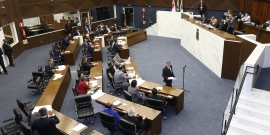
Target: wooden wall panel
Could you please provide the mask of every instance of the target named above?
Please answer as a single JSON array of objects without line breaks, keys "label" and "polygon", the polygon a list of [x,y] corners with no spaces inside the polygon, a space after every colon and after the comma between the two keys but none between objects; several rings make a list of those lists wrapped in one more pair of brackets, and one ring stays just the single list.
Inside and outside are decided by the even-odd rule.
[{"label": "wooden wall panel", "polygon": [[252,1],[254,0],[240,0],[240,6],[239,10],[243,12],[251,12],[252,8],[251,4],[252,6]]},{"label": "wooden wall panel", "polygon": [[[206,3],[206,8],[209,10],[225,10],[232,9],[234,11],[238,11],[240,6],[240,1],[238,0],[204,0],[205,5]],[[200,4],[200,0],[184,0],[184,8],[189,8],[193,6],[194,9],[197,9],[198,7],[199,2]],[[168,2],[170,1],[171,3],[171,0],[168,0]]]},{"label": "wooden wall panel", "polygon": [[269,17],[270,19],[270,2],[265,0],[253,0],[252,4],[251,15],[252,18],[258,20],[260,20],[261,24],[267,21],[268,19]]}]

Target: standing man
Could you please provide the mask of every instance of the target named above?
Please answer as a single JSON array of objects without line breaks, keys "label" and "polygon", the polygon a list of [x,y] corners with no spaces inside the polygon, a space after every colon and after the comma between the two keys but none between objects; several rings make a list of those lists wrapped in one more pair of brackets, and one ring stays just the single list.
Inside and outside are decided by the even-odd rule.
[{"label": "standing man", "polygon": [[[5,67],[2,55],[3,55],[3,52],[1,48],[0,49],[0,65],[2,68],[5,74],[7,75],[8,73]],[[1,71],[0,69],[0,73],[1,75]]]},{"label": "standing man", "polygon": [[163,68],[162,77],[164,78],[163,82],[165,82],[166,86],[172,87],[172,86],[171,83],[172,85],[172,80],[168,78],[171,77],[175,77],[173,72],[172,65],[170,65],[170,61],[169,60],[166,62],[166,66]]},{"label": "standing man", "polygon": [[235,18],[231,15],[233,14],[229,14],[228,25],[228,33],[233,34],[233,32],[235,25]]},{"label": "standing man", "polygon": [[126,18],[126,25],[129,26],[130,26],[130,9],[127,9]]},{"label": "standing man", "polygon": [[204,14],[205,15],[206,6],[203,2],[203,0],[200,0],[200,4],[198,5],[198,9],[201,16]]},{"label": "standing man", "polygon": [[65,29],[66,33],[71,33],[72,29],[71,23],[70,20],[68,20],[65,26]]},{"label": "standing man", "polygon": [[124,21],[126,17],[124,9],[123,8],[121,15],[121,21],[122,27],[125,27]]},{"label": "standing man", "polygon": [[15,67],[15,64],[13,62],[13,58],[12,57],[13,51],[10,45],[7,41],[6,39],[3,39],[4,44],[3,45],[5,55],[7,55],[7,58],[8,56],[10,66]]}]

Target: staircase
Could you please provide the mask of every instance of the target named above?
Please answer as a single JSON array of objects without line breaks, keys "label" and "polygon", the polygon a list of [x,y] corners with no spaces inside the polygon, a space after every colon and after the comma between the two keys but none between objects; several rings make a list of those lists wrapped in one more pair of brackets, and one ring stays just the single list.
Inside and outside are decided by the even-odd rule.
[{"label": "staircase", "polygon": [[240,95],[237,106],[236,105],[235,115],[233,115],[227,134],[228,135],[270,135],[270,92],[265,91],[257,89],[252,89],[250,95]]},{"label": "staircase", "polygon": [[158,34],[158,30],[157,32],[158,28],[156,27],[158,27],[157,23],[156,23],[152,25],[146,29],[147,33],[147,35],[153,35],[157,36]]}]

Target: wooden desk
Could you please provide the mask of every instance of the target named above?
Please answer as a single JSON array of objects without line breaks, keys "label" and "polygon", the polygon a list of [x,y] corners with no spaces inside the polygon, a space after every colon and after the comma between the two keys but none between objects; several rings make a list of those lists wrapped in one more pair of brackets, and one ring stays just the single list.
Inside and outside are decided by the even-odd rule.
[{"label": "wooden desk", "polygon": [[107,104],[108,102],[112,102],[112,103],[117,100],[121,102],[127,104],[124,106],[123,104],[119,106],[116,107],[116,110],[121,113],[126,113],[122,111],[126,111],[129,109],[127,108],[134,107],[137,114],[138,112],[140,116],[140,117],[144,116],[148,117],[145,119],[148,120],[150,122],[150,126],[151,134],[160,134],[162,130],[162,119],[161,112],[145,106],[128,101],[121,98],[116,97],[108,94],[106,94],[96,99],[96,103],[97,102],[103,105]]},{"label": "wooden desk", "polygon": [[145,30],[139,30],[139,31],[127,34],[127,35],[124,36],[127,37],[127,42],[129,46],[129,47],[143,41],[147,40],[147,35]]},{"label": "wooden desk", "polygon": [[80,50],[79,39],[75,39],[74,42],[74,43],[69,44],[69,45],[66,50],[66,51],[70,51],[71,52],[66,52],[64,53],[65,65],[75,65],[75,63],[77,59],[78,55],[80,52]]},{"label": "wooden desk", "polygon": [[95,62],[98,61],[102,61],[102,46],[103,46],[102,42],[102,38],[95,38],[93,45],[94,45],[93,57],[93,61]]},{"label": "wooden desk", "polygon": [[270,32],[263,29],[261,29],[252,25],[246,24],[245,25],[244,23],[243,28],[245,32],[245,34],[252,34],[256,35],[256,41],[260,42],[261,43],[270,43],[270,37],[269,39],[270,35]]},{"label": "wooden desk", "polygon": [[[133,73],[134,70],[135,72],[135,74],[139,77],[137,78],[141,78],[141,76],[135,62],[133,58],[130,58],[130,64],[125,64],[125,68],[127,71],[126,70],[127,74],[132,73]],[[129,67],[133,67],[133,69],[128,70]]]},{"label": "wooden desk", "polygon": [[[84,130],[84,129],[78,132],[73,131],[72,129],[80,123],[73,119],[59,112],[61,109],[66,93],[68,89],[69,84],[71,80],[70,70],[69,65],[66,65],[66,69],[62,71],[58,71],[55,73],[60,73],[64,76],[63,77],[56,80],[50,80],[50,81],[46,88],[44,92],[37,103],[36,106],[51,105],[54,110],[53,111],[59,119],[61,121],[56,126],[60,131],[61,134],[66,135],[80,135],[80,132]],[[94,135],[100,135],[102,134],[96,131],[95,130]]]},{"label": "wooden desk", "polygon": [[124,41],[127,43],[120,48],[119,49],[120,52],[119,53],[122,59],[127,59],[130,55],[129,51],[129,47],[126,40],[124,39],[117,39],[120,40]]},{"label": "wooden desk", "polygon": [[[90,79],[89,77],[89,82],[93,80],[97,80],[98,81],[98,85],[100,85],[101,87],[101,88],[98,88],[102,90],[102,87],[103,86],[102,83],[102,78],[100,79],[94,79],[94,77],[101,76],[103,75],[102,65],[102,61],[97,61],[94,63],[98,63],[98,65],[94,67],[93,66],[90,70],[90,75],[89,73]],[[97,88],[91,87],[91,89],[89,91],[95,90]]]}]

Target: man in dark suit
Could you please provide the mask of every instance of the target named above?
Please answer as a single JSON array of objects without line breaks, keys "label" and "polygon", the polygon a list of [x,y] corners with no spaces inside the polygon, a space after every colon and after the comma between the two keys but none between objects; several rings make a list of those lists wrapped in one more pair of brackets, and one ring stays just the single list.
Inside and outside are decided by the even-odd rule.
[{"label": "man in dark suit", "polygon": [[124,9],[123,8],[121,15],[121,21],[122,27],[125,27],[124,21],[126,17]]},{"label": "man in dark suit", "polygon": [[70,32],[68,35],[68,40],[71,41],[69,40],[73,41],[74,39],[72,35],[71,34]]},{"label": "man in dark suit", "polygon": [[69,36],[66,36],[62,41],[62,49],[65,50],[66,50],[70,43],[69,39],[68,41]]},{"label": "man in dark suit", "polygon": [[172,65],[170,65],[170,61],[168,61],[167,60],[166,65],[163,69],[162,76],[164,78],[163,82],[165,82],[166,86],[172,87],[172,86],[171,83],[172,85],[172,80],[168,78],[171,77],[175,77],[173,72]]},{"label": "man in dark suit", "polygon": [[85,57],[82,62],[81,64],[82,64],[83,71],[90,71],[91,67],[93,67],[97,65],[97,63],[89,62],[88,63],[88,59],[89,58]]},{"label": "man in dark suit", "polygon": [[[3,52],[1,48],[0,49],[0,66],[1,66],[3,70],[6,75],[8,74],[8,70],[7,72],[6,68],[4,64],[3,57],[2,58]],[[0,73],[1,75],[1,71],[0,69]]]},{"label": "man in dark suit", "polygon": [[110,52],[112,53],[116,53],[119,52],[118,42],[116,38],[115,37],[113,44],[112,44]]},{"label": "man in dark suit", "polygon": [[115,22],[113,29],[115,31],[119,30],[117,24]]},{"label": "man in dark suit", "polygon": [[48,63],[45,67],[45,73],[48,78],[52,77],[55,71],[58,67],[53,64],[53,59],[49,59]]},{"label": "man in dark suit", "polygon": [[152,90],[152,94],[148,94],[150,95],[148,97],[152,99],[158,100],[162,100],[164,105],[168,104],[167,103],[166,100],[162,97],[156,94],[158,93],[158,92],[156,88],[153,88]]},{"label": "man in dark suit", "polygon": [[200,2],[198,6],[198,9],[201,16],[202,17],[203,13],[205,16],[206,6],[203,2],[203,0],[200,0]]},{"label": "man in dark suit", "polygon": [[100,37],[100,35],[97,28],[96,29],[94,33],[95,38],[96,37]]},{"label": "man in dark suit", "polygon": [[130,107],[127,112],[127,113],[124,117],[124,119],[130,122],[135,124],[138,132],[140,129],[144,129],[146,132],[148,128],[146,121],[145,122],[146,116],[142,116],[142,120],[140,123],[140,120],[136,117],[138,117],[138,113],[136,113],[134,108],[132,107]]},{"label": "man in dark suit", "polygon": [[85,38],[83,44],[82,43],[82,48],[86,49],[87,47],[88,49],[88,42],[89,42],[87,38]]},{"label": "man in dark suit", "polygon": [[34,120],[32,127],[33,130],[37,130],[39,133],[39,135],[58,135],[59,133],[58,129],[56,128],[56,124],[58,124],[60,122],[56,115],[51,112],[52,111],[47,111],[47,109],[45,108],[41,108],[38,113],[39,113],[40,117],[40,118]]},{"label": "man in dark suit", "polygon": [[111,32],[107,25],[106,24],[104,30],[103,28],[104,34],[107,34]]},{"label": "man in dark suit", "polygon": [[66,33],[70,33],[72,30],[71,21],[70,23],[69,19],[65,25],[65,31]]},{"label": "man in dark suit", "polygon": [[77,30],[74,34],[74,36],[80,36],[81,34],[80,35],[80,30],[78,28]]},{"label": "man in dark suit", "polygon": [[3,46],[4,52],[7,57],[8,57],[10,66],[15,67],[15,64],[13,62],[13,58],[12,57],[13,51],[10,45],[5,38],[4,40],[3,38],[3,43],[4,41]]},{"label": "man in dark suit", "polygon": [[88,58],[89,57],[93,57],[94,45],[93,47],[92,42],[88,42],[87,53]]},{"label": "man in dark suit", "polygon": [[90,33],[90,29],[86,26],[84,26],[84,31],[83,29],[84,34],[89,34]]},{"label": "man in dark suit", "polygon": [[108,69],[108,73],[112,73],[111,74],[113,77],[115,72],[118,68],[118,67],[119,66],[115,65],[115,61],[113,60],[111,60],[110,65]]}]

